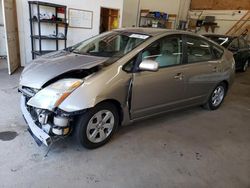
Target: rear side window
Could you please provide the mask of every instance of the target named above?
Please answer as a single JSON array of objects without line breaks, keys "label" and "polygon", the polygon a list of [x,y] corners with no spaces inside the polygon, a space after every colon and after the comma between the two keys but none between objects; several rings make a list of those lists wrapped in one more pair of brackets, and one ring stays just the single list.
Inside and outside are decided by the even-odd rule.
[{"label": "rear side window", "polygon": [[223,50],[215,46],[213,46],[212,49],[214,57],[214,59],[220,59],[222,56],[224,52]]},{"label": "rear side window", "polygon": [[204,40],[200,38],[191,37],[187,37],[187,41],[186,43],[187,47],[187,51],[188,63],[192,63],[199,62],[208,61],[214,59],[213,53],[212,53],[210,44]]}]

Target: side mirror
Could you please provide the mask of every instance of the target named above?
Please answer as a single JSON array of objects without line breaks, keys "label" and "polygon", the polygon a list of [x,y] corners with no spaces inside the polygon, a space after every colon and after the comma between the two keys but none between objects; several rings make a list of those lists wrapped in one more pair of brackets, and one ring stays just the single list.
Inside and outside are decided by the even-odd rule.
[{"label": "side mirror", "polygon": [[145,60],[144,60],[140,63],[139,68],[140,70],[145,71],[151,71],[155,72],[158,71],[159,67],[159,65],[156,61],[148,59],[147,59]]}]

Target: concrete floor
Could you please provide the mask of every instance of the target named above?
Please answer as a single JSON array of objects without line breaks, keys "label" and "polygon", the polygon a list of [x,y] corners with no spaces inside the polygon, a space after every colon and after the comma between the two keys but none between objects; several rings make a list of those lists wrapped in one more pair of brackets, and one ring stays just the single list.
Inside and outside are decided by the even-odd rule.
[{"label": "concrete floor", "polygon": [[[183,111],[172,113],[156,118],[143,121],[121,129],[108,144],[101,148],[94,150],[87,150],[76,145],[73,138],[66,139],[55,145],[45,158],[46,147],[38,147],[32,138],[26,130],[26,125],[22,118],[19,107],[19,96],[17,90],[20,71],[12,76],[7,76],[7,70],[0,68],[0,139],[0,187],[70,187],[135,188],[155,188],[160,187],[201,188],[205,187],[210,188],[250,188],[250,70],[246,73],[238,73],[234,84],[222,107],[216,111],[210,112],[198,107]],[[13,131],[6,136],[3,131]]]}]

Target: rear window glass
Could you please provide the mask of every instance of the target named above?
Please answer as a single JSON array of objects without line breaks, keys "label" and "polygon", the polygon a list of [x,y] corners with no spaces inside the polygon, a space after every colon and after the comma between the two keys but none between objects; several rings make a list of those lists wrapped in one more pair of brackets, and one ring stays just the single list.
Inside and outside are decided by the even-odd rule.
[{"label": "rear window glass", "polygon": [[200,62],[204,61],[208,61],[214,59],[213,55],[211,51],[211,46],[205,41],[199,38],[189,38],[188,36],[187,41],[187,47],[188,59],[188,63]]},{"label": "rear window glass", "polygon": [[231,42],[230,38],[226,37],[222,37],[212,36],[205,36],[208,38],[212,40],[220,45],[224,47],[227,47],[230,43]]}]

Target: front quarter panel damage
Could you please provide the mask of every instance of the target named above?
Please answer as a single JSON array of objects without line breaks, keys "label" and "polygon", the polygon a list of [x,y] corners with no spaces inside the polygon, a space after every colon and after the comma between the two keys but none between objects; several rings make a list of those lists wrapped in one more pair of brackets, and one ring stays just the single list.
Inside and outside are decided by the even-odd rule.
[{"label": "front quarter panel damage", "polygon": [[126,73],[122,70],[122,66],[117,66],[111,65],[108,69],[104,69],[89,78],[85,80],[83,84],[78,88],[67,98],[63,102],[59,107],[62,110],[66,112],[72,112],[90,108],[94,107],[97,104],[105,100],[116,100],[121,104],[122,108],[126,106],[127,92],[128,92],[129,82],[131,78],[131,75]]}]

